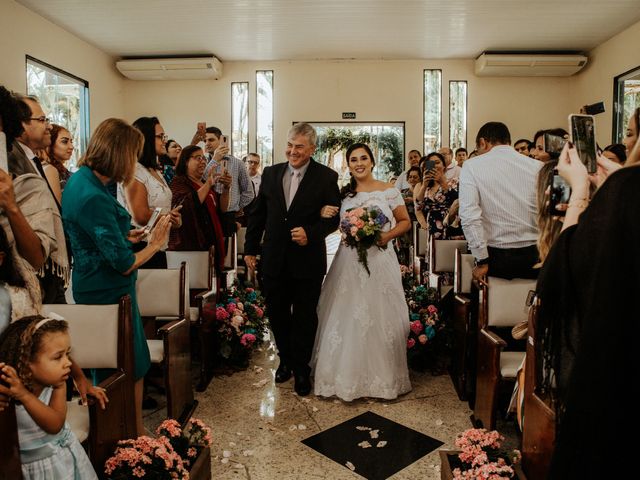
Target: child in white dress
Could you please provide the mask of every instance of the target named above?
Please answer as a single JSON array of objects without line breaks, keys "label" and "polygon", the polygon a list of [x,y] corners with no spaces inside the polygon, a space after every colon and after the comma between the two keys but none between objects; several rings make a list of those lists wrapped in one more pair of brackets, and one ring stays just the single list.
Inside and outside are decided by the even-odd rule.
[{"label": "child in white dress", "polygon": [[24,480],[76,480],[97,479],[88,457],[66,422],[66,381],[71,371],[70,340],[67,322],[36,316],[29,316],[12,323],[0,336],[0,379],[9,390],[11,398],[17,403],[16,412],[22,470]]}]

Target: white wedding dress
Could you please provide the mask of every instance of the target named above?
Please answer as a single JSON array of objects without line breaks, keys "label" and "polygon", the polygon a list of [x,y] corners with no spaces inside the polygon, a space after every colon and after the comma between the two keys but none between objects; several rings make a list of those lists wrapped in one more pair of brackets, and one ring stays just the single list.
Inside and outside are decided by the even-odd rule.
[{"label": "white wedding dress", "polygon": [[[409,315],[402,285],[400,269],[396,254],[391,244],[384,250],[373,247],[368,250],[369,277],[363,265],[359,263],[356,249],[341,244],[325,279],[318,305],[318,316],[319,320],[311,366],[314,377],[314,395],[329,397],[335,395],[346,401],[364,397],[392,399],[411,390],[406,354],[409,331]],[[382,229],[388,232],[394,222],[392,210],[405,203],[396,187],[382,191],[360,192],[343,200],[340,213],[341,217],[348,209],[364,206],[378,206],[390,221]]]}]

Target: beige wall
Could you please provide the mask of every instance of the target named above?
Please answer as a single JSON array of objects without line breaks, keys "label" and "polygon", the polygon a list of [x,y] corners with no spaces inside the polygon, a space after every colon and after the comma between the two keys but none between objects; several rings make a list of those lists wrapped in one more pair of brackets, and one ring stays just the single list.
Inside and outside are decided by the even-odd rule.
[{"label": "beige wall", "polygon": [[469,84],[468,146],[472,146],[479,127],[487,121],[502,121],[509,125],[513,138],[532,137],[536,130],[545,126],[566,125],[571,80],[567,78],[478,78],[473,74],[473,60],[412,61],[318,61],[276,62],[225,62],[223,78],[214,81],[151,82],[125,81],[125,117],[131,121],[142,115],[157,114],[169,135],[182,142],[190,140],[197,121],[206,121],[208,125],[216,125],[226,132],[230,131],[231,81],[250,81],[250,150],[255,149],[255,70],[266,69],[274,70],[274,144],[276,161],[283,161],[286,132],[293,121],[340,121],[342,112],[356,112],[358,121],[406,121],[406,149],[422,149],[423,115],[422,77],[424,68],[437,68],[443,71],[443,144],[448,144],[448,81],[453,80],[467,80]]},{"label": "beige wall", "polygon": [[100,121],[107,117],[124,115],[123,100],[123,88],[124,81],[119,73],[115,70],[114,61],[109,55],[11,0],[0,0],[0,57],[2,61],[0,69],[0,84],[12,90],[24,93],[26,89],[26,77],[25,54],[68,72],[89,82],[90,92],[90,107],[91,127],[95,128]]},{"label": "beige wall", "polygon": [[605,102],[606,112],[597,116],[596,126],[598,142],[603,147],[611,143],[612,137],[613,91],[613,79],[617,76],[640,66],[640,51],[637,47],[640,42],[640,21],[599,46],[589,53],[590,63],[574,79],[572,87],[571,104],[573,110],[577,111],[581,106],[601,101]]}]

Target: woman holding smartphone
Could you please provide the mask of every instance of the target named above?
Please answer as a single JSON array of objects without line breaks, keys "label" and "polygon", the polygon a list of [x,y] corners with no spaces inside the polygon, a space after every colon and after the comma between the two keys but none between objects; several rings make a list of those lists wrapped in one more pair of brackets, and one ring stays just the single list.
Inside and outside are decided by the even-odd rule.
[{"label": "woman holding smartphone", "polygon": [[[80,168],[68,181],[62,196],[62,207],[64,227],[72,248],[74,263],[72,274],[73,297],[77,303],[106,305],[117,303],[123,295],[131,296],[134,352],[134,366],[136,425],[138,435],[144,434],[142,414],[143,379],[150,366],[150,356],[136,300],[136,289],[137,269],[149,261],[167,242],[171,220],[169,216],[162,217],[151,232],[145,247],[136,253],[131,246],[141,239],[140,229],[130,230],[131,216],[109,193],[107,185],[114,182],[128,183],[134,176],[138,158],[145,140],[139,131],[122,120],[112,118],[104,121],[98,126],[92,137],[85,154],[79,163]],[[93,372],[96,383],[107,377],[110,371],[97,370]]]},{"label": "woman holding smartphone", "polygon": [[[171,210],[172,196],[171,190],[163,176],[158,157],[167,153],[165,145],[167,137],[157,117],[141,117],[132,124],[144,135],[144,148],[136,166],[134,177],[129,183],[118,183],[118,200],[131,215],[133,226],[143,229],[149,222],[156,208],[160,208],[163,214],[168,214],[173,228],[178,228],[182,222],[179,208]],[[167,242],[144,267],[162,269],[167,268],[166,252]],[[146,241],[142,241],[133,249],[138,252],[146,246]]]},{"label": "woman holding smartphone", "polygon": [[218,205],[221,212],[227,211],[229,200],[229,187],[225,186],[218,200],[213,188],[221,176],[215,169],[210,169],[206,179],[202,180],[206,165],[206,161],[203,150],[197,146],[191,145],[184,148],[181,153],[176,166],[176,175],[172,181],[171,188],[174,208],[181,206],[182,217],[183,221],[181,228],[172,230],[169,241],[169,250],[196,251],[208,250],[214,244],[216,255],[216,269],[219,273],[223,270],[225,253],[223,232],[220,219],[218,215]]},{"label": "woman holding smartphone", "polygon": [[446,239],[446,229],[443,221],[448,214],[450,207],[458,197],[457,178],[447,179],[445,173],[445,161],[443,156],[439,153],[434,152],[422,158],[420,162],[423,180],[414,187],[414,195],[416,216],[422,227],[428,231],[430,236],[439,239]]}]

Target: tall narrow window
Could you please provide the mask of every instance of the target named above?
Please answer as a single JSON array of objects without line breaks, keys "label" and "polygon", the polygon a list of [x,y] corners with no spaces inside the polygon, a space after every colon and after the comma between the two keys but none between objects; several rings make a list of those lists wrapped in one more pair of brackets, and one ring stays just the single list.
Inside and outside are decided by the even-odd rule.
[{"label": "tall narrow window", "polygon": [[57,124],[70,131],[75,149],[66,167],[74,171],[78,160],[86,150],[89,134],[89,85],[87,81],[49,65],[27,56],[26,61],[27,94],[37,96],[44,112],[53,124]]},{"label": "tall narrow window", "polygon": [[231,149],[231,154],[237,158],[241,159],[248,153],[249,117],[248,107],[249,97],[249,82],[232,82],[231,86],[232,94],[232,116]]},{"label": "tall narrow window", "polygon": [[629,120],[636,108],[640,107],[640,66],[619,76],[614,79],[614,88],[613,143],[622,143],[627,128]]},{"label": "tall narrow window", "polygon": [[256,71],[256,93],[257,103],[256,126],[256,152],[260,155],[263,166],[268,166],[273,164],[273,70]]},{"label": "tall narrow window", "polygon": [[462,147],[466,148],[467,126],[467,81],[449,81],[449,147],[453,150]]},{"label": "tall narrow window", "polygon": [[424,154],[438,150],[441,145],[441,104],[442,74],[441,70],[424,70]]}]

